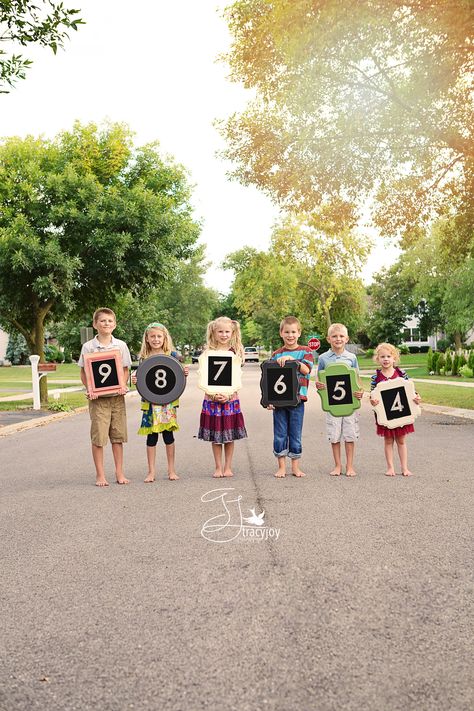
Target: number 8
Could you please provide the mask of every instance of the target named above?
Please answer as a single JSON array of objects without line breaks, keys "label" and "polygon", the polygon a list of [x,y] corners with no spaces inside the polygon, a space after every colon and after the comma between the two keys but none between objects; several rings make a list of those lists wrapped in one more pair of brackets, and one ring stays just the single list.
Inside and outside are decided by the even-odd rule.
[{"label": "number 8", "polygon": [[163,369],[157,369],[155,373],[155,386],[160,389],[161,389],[165,388],[167,384],[166,375],[166,371]]}]

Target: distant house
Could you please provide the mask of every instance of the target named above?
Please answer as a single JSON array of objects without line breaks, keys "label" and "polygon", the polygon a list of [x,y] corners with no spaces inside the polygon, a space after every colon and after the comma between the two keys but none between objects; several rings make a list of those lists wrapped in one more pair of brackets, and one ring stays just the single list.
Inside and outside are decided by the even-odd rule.
[{"label": "distant house", "polygon": [[7,346],[8,346],[9,335],[5,332],[0,329],[0,362],[1,362],[5,359],[6,355]]},{"label": "distant house", "polygon": [[[420,346],[430,347],[434,350],[436,349],[438,340],[447,338],[443,332],[439,332],[430,335],[421,331],[419,324],[419,320],[416,316],[406,321],[404,326],[402,343],[409,347],[412,346],[422,347]],[[474,341],[474,327],[466,334],[465,343],[470,346]]]}]

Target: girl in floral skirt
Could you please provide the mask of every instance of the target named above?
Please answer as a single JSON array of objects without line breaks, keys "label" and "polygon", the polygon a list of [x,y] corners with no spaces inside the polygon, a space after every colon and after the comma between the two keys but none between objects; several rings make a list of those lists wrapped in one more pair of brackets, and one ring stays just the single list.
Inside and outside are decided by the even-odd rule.
[{"label": "girl in floral skirt", "polygon": [[[146,435],[148,472],[144,482],[149,483],[154,482],[155,476],[156,446],[160,432],[165,445],[168,469],[168,479],[173,480],[179,479],[175,469],[175,445],[173,432],[178,430],[177,415],[178,400],[168,404],[160,405],[150,403],[142,399],[141,409],[142,413],[142,419],[138,434]],[[139,356],[140,361],[155,355],[169,355],[174,356],[172,339],[167,328],[159,322],[153,322],[146,327],[143,335],[142,344]],[[188,375],[189,370],[188,366],[184,366],[184,375]],[[136,375],[132,375],[132,382],[136,384]]]},{"label": "girl in floral skirt", "polygon": [[[237,393],[232,393],[231,395],[206,393],[203,401],[198,438],[211,443],[215,464],[215,471],[212,477],[233,477],[232,462],[234,450],[234,441],[248,437]],[[244,354],[241,338],[239,323],[226,317],[219,317],[207,325],[207,350],[228,350],[233,352],[243,360]]]}]

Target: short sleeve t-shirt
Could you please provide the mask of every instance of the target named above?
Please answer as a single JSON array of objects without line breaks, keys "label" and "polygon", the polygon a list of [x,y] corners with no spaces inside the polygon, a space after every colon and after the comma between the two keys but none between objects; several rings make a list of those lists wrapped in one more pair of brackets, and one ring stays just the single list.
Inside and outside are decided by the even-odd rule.
[{"label": "short sleeve t-shirt", "polygon": [[342,363],[358,371],[358,363],[356,355],[345,349],[341,354],[336,354],[334,351],[330,350],[320,355],[318,361],[318,372],[325,370],[327,366],[338,363]]},{"label": "short sleeve t-shirt", "polygon": [[125,342],[112,336],[110,344],[105,345],[101,344],[96,336],[91,340],[83,344],[78,364],[80,367],[84,367],[84,360],[83,356],[87,353],[92,353],[116,349],[120,350],[123,368],[131,367],[131,356],[128,347]]}]

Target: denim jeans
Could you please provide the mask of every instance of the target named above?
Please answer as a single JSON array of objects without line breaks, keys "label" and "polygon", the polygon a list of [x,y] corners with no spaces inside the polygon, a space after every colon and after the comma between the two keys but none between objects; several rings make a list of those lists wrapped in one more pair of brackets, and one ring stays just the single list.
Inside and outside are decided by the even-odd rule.
[{"label": "denim jeans", "polygon": [[300,402],[296,407],[276,407],[273,412],[273,417],[274,439],[273,445],[274,455],[278,457],[287,456],[293,459],[297,459],[301,457],[302,451],[302,444],[301,444],[304,413],[304,402]]}]

